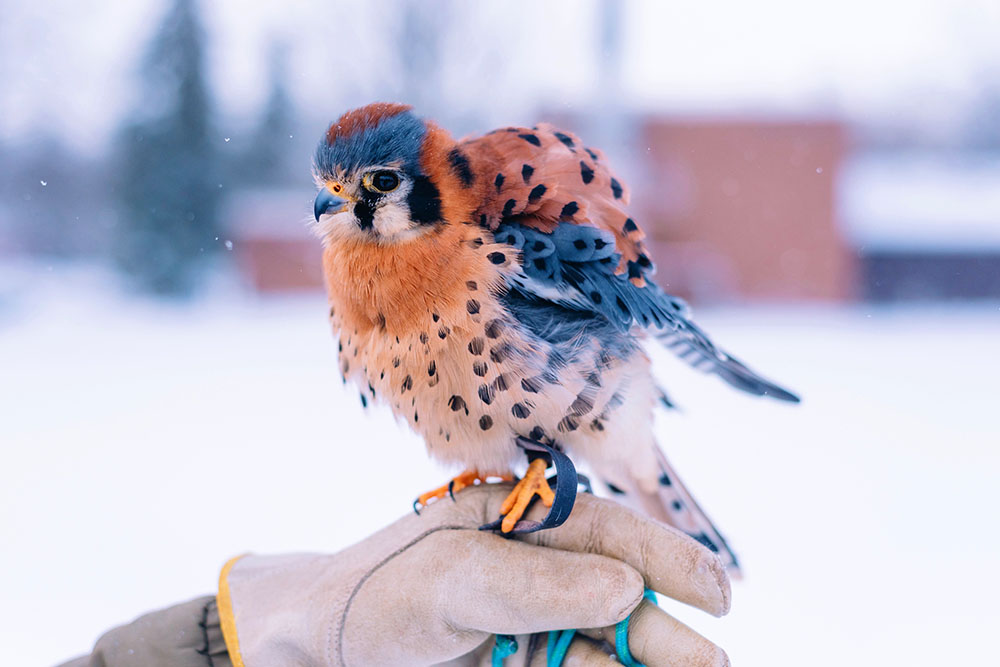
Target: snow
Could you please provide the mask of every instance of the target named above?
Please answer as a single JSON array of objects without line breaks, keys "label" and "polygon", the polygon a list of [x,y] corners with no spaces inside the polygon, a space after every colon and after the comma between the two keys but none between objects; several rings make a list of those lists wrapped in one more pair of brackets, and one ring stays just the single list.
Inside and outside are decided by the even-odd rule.
[{"label": "snow", "polygon": [[[183,307],[123,299],[101,281],[71,278],[57,271],[0,283],[0,435],[0,639],[6,664],[49,665],[88,649],[102,631],[151,609],[214,591],[218,569],[230,556],[249,551],[337,550],[407,512],[413,495],[441,481],[447,472],[427,461],[420,442],[382,410],[364,413],[355,389],[341,387],[321,294],[263,301],[232,293]],[[668,608],[725,648],[737,665],[964,664],[987,662],[998,623],[998,438],[996,377],[1000,376],[1000,309],[995,305],[888,310],[860,307],[703,310],[700,320],[726,347],[804,395],[798,408],[745,397],[654,350],[657,366],[682,412],[659,415],[656,428],[671,458],[745,560],[746,580],[734,584],[733,612],[719,620],[668,602]]]}]

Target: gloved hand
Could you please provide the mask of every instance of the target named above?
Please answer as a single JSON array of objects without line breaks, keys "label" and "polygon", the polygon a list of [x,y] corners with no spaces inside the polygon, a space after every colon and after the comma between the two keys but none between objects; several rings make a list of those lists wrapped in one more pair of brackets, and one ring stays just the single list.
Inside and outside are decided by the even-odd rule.
[{"label": "gloved hand", "polygon": [[581,493],[570,519],[559,528],[509,539],[476,528],[493,519],[511,486],[493,483],[465,489],[455,499],[434,502],[418,516],[408,516],[336,555],[245,556],[230,562],[222,572],[218,602],[223,631],[234,664],[249,667],[280,665],[488,665],[495,634],[518,635],[519,649],[504,665],[545,665],[545,635],[530,635],[556,629],[580,628],[567,655],[566,665],[617,664],[603,642],[614,642],[614,625],[634,612],[629,625],[629,643],[634,658],[647,665],[728,665],[726,653],[652,604],[643,601],[644,587],[719,616],[729,611],[730,583],[721,562],[709,550],[680,532],[640,516],[611,501]]}]

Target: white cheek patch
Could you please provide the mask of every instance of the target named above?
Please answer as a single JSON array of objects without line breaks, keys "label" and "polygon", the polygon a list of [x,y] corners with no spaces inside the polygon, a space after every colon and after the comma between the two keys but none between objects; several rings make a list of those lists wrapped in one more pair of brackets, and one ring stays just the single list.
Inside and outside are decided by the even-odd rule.
[{"label": "white cheek patch", "polygon": [[384,237],[389,240],[393,240],[405,235],[413,229],[414,225],[406,208],[393,202],[384,204],[376,209],[373,221],[374,227],[379,236]]},{"label": "white cheek patch", "polygon": [[331,215],[323,215],[320,220],[310,225],[314,234],[325,243],[329,243],[330,241],[345,238],[358,231],[358,225],[355,217],[349,206],[344,211]]}]

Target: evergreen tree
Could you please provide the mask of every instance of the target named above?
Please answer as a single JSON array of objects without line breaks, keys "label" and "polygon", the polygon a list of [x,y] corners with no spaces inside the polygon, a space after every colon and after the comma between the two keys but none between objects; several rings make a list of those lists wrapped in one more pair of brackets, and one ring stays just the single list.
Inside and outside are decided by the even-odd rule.
[{"label": "evergreen tree", "polygon": [[220,197],[218,155],[211,142],[212,108],[204,72],[204,35],[194,0],[175,0],[150,45],[142,66],[139,103],[120,138],[120,213],[113,256],[120,269],[133,278],[140,288],[162,294],[184,295],[193,290],[208,255],[218,249],[219,223],[217,214]]},{"label": "evergreen tree", "polygon": [[238,168],[232,171],[242,174],[240,181],[271,186],[288,181],[296,172],[289,167],[290,148],[296,117],[295,110],[286,87],[287,73],[287,45],[282,42],[276,42],[271,47],[269,61],[269,93],[257,126],[250,138],[250,142]]}]

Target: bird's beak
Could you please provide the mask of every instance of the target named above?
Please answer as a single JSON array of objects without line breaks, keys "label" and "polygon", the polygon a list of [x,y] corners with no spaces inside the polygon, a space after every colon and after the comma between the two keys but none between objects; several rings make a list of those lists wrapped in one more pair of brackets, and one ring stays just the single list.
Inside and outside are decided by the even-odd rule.
[{"label": "bird's beak", "polygon": [[314,212],[315,220],[318,222],[321,216],[328,213],[336,213],[342,211],[347,201],[333,194],[325,187],[320,190],[314,202]]}]

